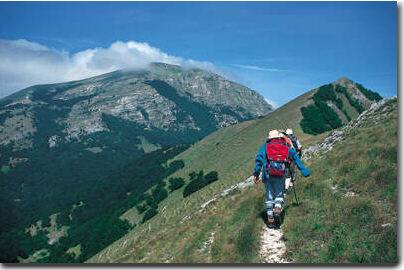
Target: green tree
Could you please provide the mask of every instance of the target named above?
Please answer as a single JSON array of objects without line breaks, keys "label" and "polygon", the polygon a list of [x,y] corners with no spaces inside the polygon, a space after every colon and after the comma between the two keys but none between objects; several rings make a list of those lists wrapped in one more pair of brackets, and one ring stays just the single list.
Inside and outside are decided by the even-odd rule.
[{"label": "green tree", "polygon": [[183,193],[183,197],[186,197],[195,192],[215,181],[218,180],[218,174],[216,171],[212,171],[205,176],[204,175],[202,169],[198,174],[194,173],[189,174],[196,178],[190,178],[191,181],[188,184],[184,189]]},{"label": "green tree", "polygon": [[154,203],[158,204],[158,203],[162,201],[166,198],[168,197],[168,193],[166,189],[164,187],[165,181],[164,184],[159,184],[163,182],[160,182],[152,191],[152,196]]},{"label": "green tree", "polygon": [[140,205],[136,205],[136,209],[137,209],[139,214],[141,214],[147,210],[147,205],[145,204],[138,204]]},{"label": "green tree", "polygon": [[176,190],[180,188],[184,185],[185,182],[183,178],[179,177],[174,177],[176,178],[170,178],[169,181],[169,188],[171,191],[172,193],[175,189]]},{"label": "green tree", "polygon": [[144,215],[142,220],[142,224],[143,223],[155,216],[158,212],[157,209],[153,208],[152,208],[148,210],[147,210]]}]

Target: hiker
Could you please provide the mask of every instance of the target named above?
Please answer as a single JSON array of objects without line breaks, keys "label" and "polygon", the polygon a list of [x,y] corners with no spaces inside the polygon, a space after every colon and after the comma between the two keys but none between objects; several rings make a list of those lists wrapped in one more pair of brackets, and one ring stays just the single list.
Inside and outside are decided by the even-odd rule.
[{"label": "hiker", "polygon": [[310,170],[305,167],[297,154],[296,150],[288,145],[282,133],[277,130],[271,130],[265,143],[260,148],[256,156],[256,161],[253,175],[255,184],[258,184],[260,172],[262,171],[262,180],[265,186],[266,191],[265,202],[266,206],[267,218],[268,223],[272,225],[275,223],[274,215],[279,217],[283,211],[284,197],[285,179],[287,175],[287,165],[293,160],[304,177],[310,176]]},{"label": "hiker", "polygon": [[284,133],[288,139],[292,142],[292,145],[296,150],[300,158],[301,158],[302,154],[302,146],[299,141],[296,135],[294,134],[292,129],[288,128]]},{"label": "hiker", "polygon": [[[281,131],[287,143],[296,150],[298,155],[300,159],[302,155],[302,146],[299,141],[296,135],[294,134],[292,129],[288,128],[284,131]],[[294,162],[289,162],[288,167],[287,176],[285,182],[285,190],[289,190],[289,187],[293,186],[296,179],[296,171]]]}]

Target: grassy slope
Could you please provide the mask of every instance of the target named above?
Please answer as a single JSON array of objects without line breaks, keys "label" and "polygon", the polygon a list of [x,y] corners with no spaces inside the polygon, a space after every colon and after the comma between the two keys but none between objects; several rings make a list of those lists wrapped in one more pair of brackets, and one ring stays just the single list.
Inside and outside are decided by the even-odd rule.
[{"label": "grassy slope", "polygon": [[[218,171],[220,180],[184,199],[182,197],[182,189],[174,192],[159,207],[159,214],[148,222],[137,227],[131,232],[88,261],[90,262],[258,262],[259,231],[262,227],[263,189],[262,185],[251,188],[243,192],[237,192],[219,201],[202,213],[197,213],[200,205],[210,199],[214,194],[247,177],[251,172],[255,153],[270,127],[279,128],[279,124],[275,117],[285,121],[296,130],[305,144],[312,144],[322,139],[325,135],[314,137],[303,134],[298,126],[300,119],[299,107],[303,105],[313,93],[307,93],[264,118],[247,122],[220,130],[199,142],[176,158],[185,160],[185,168],[174,175],[186,178],[189,172],[204,169],[205,173],[212,170]],[[377,127],[359,131],[353,138],[352,143],[337,145],[335,155],[343,154],[349,157],[346,167],[339,168],[338,159],[333,160],[336,170],[329,170],[328,155],[317,163],[312,162],[313,176],[299,183],[298,189],[304,205],[288,207],[284,227],[288,240],[289,256],[297,262],[314,261],[365,261],[373,251],[365,256],[345,257],[348,253],[356,252],[360,246],[346,241],[350,237],[361,242],[362,247],[377,246],[381,237],[388,239],[393,246],[395,232],[394,225],[394,206],[392,219],[386,218],[388,212],[383,216],[376,216],[378,222],[393,222],[389,234],[378,234],[370,228],[377,228],[380,232],[380,227],[372,223],[368,230],[364,221],[369,213],[373,213],[375,205],[366,202],[375,202],[379,199],[376,185],[372,183],[370,191],[365,188],[369,185],[361,186],[365,197],[339,198],[330,194],[329,178],[341,180],[339,196],[348,186],[341,185],[347,181],[365,176],[369,168],[362,164],[358,172],[353,171],[352,164],[356,164],[367,157],[369,151],[376,155],[386,147],[391,152],[396,141],[396,137],[392,136],[389,143],[379,145],[380,149],[376,147],[378,137],[371,132],[381,132]],[[353,207],[350,216],[351,220],[348,226],[339,224],[335,218],[346,214],[344,199]],[[316,238],[317,234],[309,227],[307,220],[316,222],[315,229],[320,226],[321,237],[329,242],[320,244]],[[397,170],[394,163],[389,163],[389,181],[395,184]],[[381,190],[389,190],[387,199],[393,206],[395,197],[395,189],[391,186],[385,188]],[[364,238],[358,238],[358,228],[366,228],[362,236],[376,235],[372,240],[364,243]],[[386,131],[395,132],[395,119],[383,124]],[[375,177],[383,176],[382,166],[372,163]],[[337,178],[338,172],[352,173],[355,177]],[[359,151],[355,157],[351,153],[354,143],[358,144]],[[327,206],[325,213],[316,210],[319,205]],[[388,254],[394,253],[394,247],[390,245]],[[385,257],[373,261],[386,261],[391,260]],[[333,238],[333,229],[337,229],[337,236]],[[363,140],[370,135],[371,141]],[[291,202],[292,198],[287,195],[287,200]],[[319,223],[323,217],[325,224]],[[354,190],[360,194],[360,188]],[[322,176],[333,173],[330,177]],[[342,205],[335,206],[336,201]],[[189,219],[183,218],[193,214]],[[340,238],[347,234],[348,238]],[[212,244],[208,239],[214,239]],[[315,199],[309,201],[310,196]]]},{"label": "grassy slope", "polygon": [[392,100],[388,120],[376,122],[372,121],[354,132],[344,142],[337,145],[329,152],[322,157],[310,160],[308,164],[313,171],[313,175],[299,182],[298,187],[303,204],[297,208],[291,208],[285,221],[284,228],[287,241],[288,254],[295,262],[308,263],[350,262],[355,263],[392,263],[398,261],[397,252],[397,103]]},{"label": "grassy slope", "polygon": [[[200,205],[210,199],[213,195],[237,182],[243,180],[251,174],[255,155],[257,150],[267,135],[269,128],[282,128],[282,122],[293,128],[303,143],[313,142],[321,140],[325,135],[313,136],[305,134],[301,131],[299,123],[301,118],[300,107],[306,104],[314,92],[312,91],[299,97],[265,117],[260,119],[244,122],[240,124],[221,129],[200,141],[174,159],[185,161],[185,167],[173,175],[187,179],[190,172],[203,169],[205,173],[216,170],[219,174],[219,180],[186,198],[182,198],[182,189],[175,191],[159,205],[159,214],[154,218],[145,224],[138,226],[124,237],[91,259],[90,262],[120,261],[123,254],[134,254],[138,256],[128,261],[139,261],[144,255],[153,262],[164,261],[162,256],[156,256],[160,250],[162,255],[171,250],[169,242],[175,242],[175,238],[161,242],[156,241],[156,248],[151,244],[145,244],[155,237],[162,237],[166,234],[178,235],[175,230],[170,232],[168,223],[175,226],[182,218],[199,209]],[[134,218],[133,222],[139,223],[139,216],[132,212],[124,216]],[[149,251],[155,253],[146,256]]]}]

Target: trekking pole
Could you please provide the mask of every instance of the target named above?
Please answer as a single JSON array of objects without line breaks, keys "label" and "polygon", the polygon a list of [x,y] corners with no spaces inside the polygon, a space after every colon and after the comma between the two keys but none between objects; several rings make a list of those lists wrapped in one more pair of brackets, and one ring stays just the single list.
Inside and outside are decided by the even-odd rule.
[{"label": "trekking pole", "polygon": [[292,186],[293,188],[294,195],[297,205],[299,205],[299,203],[295,189],[295,185]]}]

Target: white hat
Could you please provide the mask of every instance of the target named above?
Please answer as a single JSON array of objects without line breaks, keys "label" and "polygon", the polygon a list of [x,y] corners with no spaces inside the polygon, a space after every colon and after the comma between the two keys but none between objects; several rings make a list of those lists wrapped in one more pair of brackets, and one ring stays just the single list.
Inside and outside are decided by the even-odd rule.
[{"label": "white hat", "polygon": [[271,139],[278,138],[282,137],[282,134],[277,130],[270,130],[268,135],[268,139]]},{"label": "white hat", "polygon": [[286,134],[288,135],[292,135],[293,134],[293,130],[289,128],[287,129],[286,130]]}]

